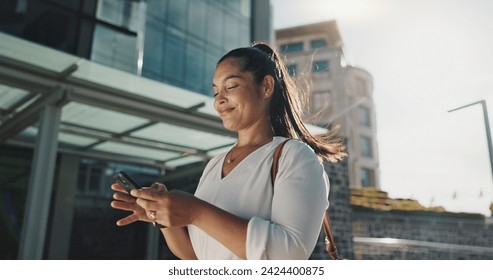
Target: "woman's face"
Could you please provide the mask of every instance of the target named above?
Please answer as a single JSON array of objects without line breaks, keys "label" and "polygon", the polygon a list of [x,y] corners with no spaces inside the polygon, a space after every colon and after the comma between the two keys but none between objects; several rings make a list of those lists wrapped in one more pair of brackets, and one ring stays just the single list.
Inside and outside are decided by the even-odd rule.
[{"label": "woman's face", "polygon": [[213,88],[215,97],[214,104],[215,109],[218,113],[222,120],[225,128],[237,131],[247,129],[261,122],[267,122],[267,105],[268,99],[261,89],[264,87],[256,85],[252,74],[248,72],[242,72],[236,64],[234,59],[229,58],[223,61],[217,66],[213,80]]}]

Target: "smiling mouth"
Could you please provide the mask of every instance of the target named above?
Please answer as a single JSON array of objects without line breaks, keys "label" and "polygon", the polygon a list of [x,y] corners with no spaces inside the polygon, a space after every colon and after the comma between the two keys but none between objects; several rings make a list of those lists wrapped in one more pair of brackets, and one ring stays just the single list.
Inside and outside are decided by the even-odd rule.
[{"label": "smiling mouth", "polygon": [[228,108],[220,111],[220,115],[223,116],[229,113],[235,109],[233,106],[232,108]]}]

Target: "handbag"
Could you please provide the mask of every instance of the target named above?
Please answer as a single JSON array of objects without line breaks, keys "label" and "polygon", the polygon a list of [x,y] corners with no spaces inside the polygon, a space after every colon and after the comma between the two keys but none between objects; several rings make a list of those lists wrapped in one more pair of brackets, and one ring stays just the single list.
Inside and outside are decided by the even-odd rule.
[{"label": "handbag", "polygon": [[[324,231],[326,236],[325,238],[326,250],[332,260],[338,260],[338,254],[336,246],[334,240],[330,225],[329,215],[328,208],[325,212],[323,221]],[[283,147],[287,141],[291,139],[287,139],[280,144],[276,149],[273,156],[273,163],[271,169],[271,176],[272,186],[274,187],[275,178],[278,171],[279,159],[281,155]]]}]

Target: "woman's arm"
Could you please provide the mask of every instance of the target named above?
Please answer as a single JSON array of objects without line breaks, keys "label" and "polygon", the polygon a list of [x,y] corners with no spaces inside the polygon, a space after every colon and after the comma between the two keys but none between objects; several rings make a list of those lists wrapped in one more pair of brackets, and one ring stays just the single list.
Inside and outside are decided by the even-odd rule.
[{"label": "woman's arm", "polygon": [[181,191],[174,190],[169,192],[161,193],[151,192],[147,190],[132,190],[132,196],[138,197],[137,204],[148,211],[156,211],[157,222],[168,227],[164,232],[166,240],[173,243],[172,247],[176,248],[176,252],[181,256],[183,247],[183,256],[188,259],[193,251],[188,232],[186,238],[183,232],[179,233],[173,231],[183,228],[187,225],[193,225],[198,227],[203,231],[218,241],[230,250],[240,258],[246,259],[246,240],[248,221],[223,210],[192,195]]},{"label": "woman's arm", "polygon": [[246,244],[248,223],[249,221],[241,218],[219,208],[213,205],[201,200],[199,204],[194,218],[192,224],[198,227],[206,233],[221,243],[236,255],[242,259],[247,259],[246,250]]},{"label": "woman's arm", "polygon": [[189,235],[187,227],[181,227],[179,228],[162,228],[161,231],[172,253],[177,257],[183,260],[196,260],[197,258],[192,246]]},{"label": "woman's arm", "polygon": [[296,141],[287,141],[279,161],[279,169],[273,189],[271,215],[269,220],[254,216],[249,223],[247,239],[247,255],[249,259],[308,259],[314,248],[320,232],[324,211],[328,205],[328,179],[324,171],[323,165],[318,160],[313,151],[306,144]]}]

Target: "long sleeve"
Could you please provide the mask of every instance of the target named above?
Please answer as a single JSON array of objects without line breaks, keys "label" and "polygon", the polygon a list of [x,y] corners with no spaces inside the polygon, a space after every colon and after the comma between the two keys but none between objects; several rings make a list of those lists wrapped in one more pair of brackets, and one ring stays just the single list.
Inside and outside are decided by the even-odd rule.
[{"label": "long sleeve", "polygon": [[324,211],[328,206],[328,197],[329,183],[328,178],[321,164],[311,148],[306,144],[296,141],[289,141],[285,146],[279,162],[279,168],[274,187],[270,220],[254,217],[249,220],[247,235],[247,259],[308,259],[315,246],[321,228]]}]

